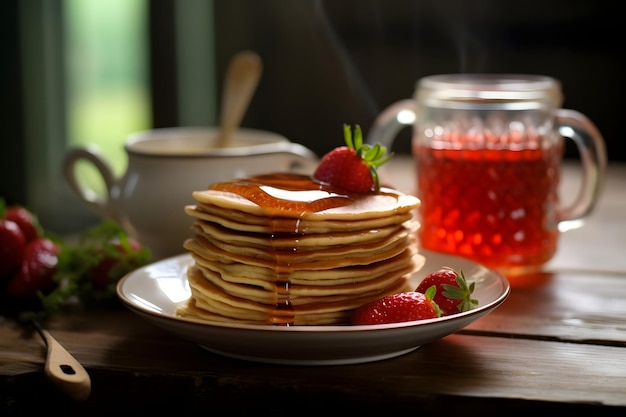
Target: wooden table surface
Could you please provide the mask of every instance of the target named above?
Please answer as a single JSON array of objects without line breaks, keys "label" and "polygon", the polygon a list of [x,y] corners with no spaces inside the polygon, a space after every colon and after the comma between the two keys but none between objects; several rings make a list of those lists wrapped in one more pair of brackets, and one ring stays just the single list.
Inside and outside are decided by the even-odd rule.
[{"label": "wooden table surface", "polygon": [[[45,376],[43,370],[45,347],[37,334],[8,318],[0,318],[0,416],[19,415],[43,409],[57,411],[64,415],[105,415],[140,412],[206,412],[212,415],[297,415],[338,410],[373,413],[424,412],[462,413],[466,415],[496,415],[540,411],[587,411],[599,415],[626,415],[626,164],[610,164],[601,201],[583,227],[563,234],[557,255],[546,267],[544,284],[533,288],[514,288],[502,306],[459,332],[423,346],[401,357],[363,364],[332,366],[282,366],[243,361],[219,356],[159,329],[122,307],[63,315],[52,318],[46,325],[51,334],[87,368],[92,380],[91,396],[84,402],[75,402],[61,394]],[[414,178],[410,160],[399,156],[384,174],[409,192]],[[570,195],[576,188],[576,165],[568,163],[564,168],[563,194]]]}]

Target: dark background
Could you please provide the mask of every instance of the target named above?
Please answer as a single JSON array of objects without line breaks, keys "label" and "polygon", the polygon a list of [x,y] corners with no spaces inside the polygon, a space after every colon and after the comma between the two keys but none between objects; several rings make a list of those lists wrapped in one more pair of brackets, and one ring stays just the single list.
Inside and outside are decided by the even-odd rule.
[{"label": "dark background", "polygon": [[[342,123],[359,124],[367,131],[378,113],[392,102],[411,96],[418,78],[431,74],[462,72],[498,72],[542,74],[561,80],[565,98],[564,107],[578,110],[594,121],[605,138],[611,160],[626,160],[626,153],[618,135],[618,123],[624,89],[622,78],[626,73],[622,57],[624,50],[621,34],[623,23],[617,2],[585,0],[546,0],[512,1],[490,0],[428,0],[424,1],[392,0],[293,1],[267,0],[258,1],[230,0],[216,3],[217,60],[220,78],[230,57],[239,50],[252,49],[260,54],[264,62],[264,75],[243,124],[277,131],[321,154],[342,143]],[[407,127],[398,137],[394,146],[396,152],[410,152],[410,131]],[[574,156],[573,144],[568,141],[568,156]]]},{"label": "dark background", "polygon": [[[225,68],[234,53],[251,48],[263,58],[264,70],[261,82],[243,122],[244,126],[276,131],[311,148],[320,156],[343,142],[342,127],[343,123],[360,124],[366,134],[377,114],[392,102],[412,96],[417,79],[430,74],[462,72],[498,72],[544,74],[561,80],[565,96],[564,107],[580,111],[594,121],[605,138],[609,160],[626,162],[626,153],[618,130],[624,93],[623,20],[620,2],[605,0],[537,0],[515,1],[487,0],[296,0],[214,0],[217,85],[221,86]],[[19,0],[6,0],[0,15],[0,39],[2,47],[0,110],[3,125],[0,135],[0,192],[12,203],[24,203],[26,198],[26,152],[21,70]],[[149,4],[150,73],[152,85],[152,115],[154,127],[179,126],[175,60],[175,0],[150,0]],[[410,148],[410,130],[402,130],[394,145],[394,151],[408,153]],[[568,141],[567,157],[576,157],[575,147]]]}]

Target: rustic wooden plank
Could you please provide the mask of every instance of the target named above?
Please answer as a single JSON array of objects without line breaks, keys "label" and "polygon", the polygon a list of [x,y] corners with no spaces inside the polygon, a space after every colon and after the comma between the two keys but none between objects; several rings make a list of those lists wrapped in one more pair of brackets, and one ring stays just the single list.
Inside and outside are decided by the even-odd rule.
[{"label": "rustic wooden plank", "polygon": [[546,280],[541,286],[530,288],[513,288],[509,297],[502,305],[488,315],[466,327],[473,331],[482,331],[559,340],[578,341],[609,345],[626,346],[626,275],[592,271],[556,271],[545,274]]},{"label": "rustic wooden plank", "polygon": [[[427,362],[431,372],[439,372],[432,388],[438,392],[482,397],[513,398],[546,401],[592,403],[626,406],[626,358],[623,348],[531,340],[453,335],[437,345],[430,345],[416,356],[423,355],[423,362]],[[437,355],[428,355],[433,349],[437,349]]]},{"label": "rustic wooden plank", "polygon": [[[177,338],[135,317],[130,312],[116,311],[108,313],[88,314],[53,320],[48,327],[53,334],[96,378],[92,386],[95,398],[114,393],[118,390],[131,389],[142,397],[149,397],[138,384],[154,388],[151,381],[182,383],[201,397],[207,393],[253,392],[275,397],[304,392],[323,392],[327,395],[350,398],[366,394],[368,401],[378,404],[388,403],[400,406],[422,401],[426,398],[453,397],[505,399],[570,404],[626,406],[626,358],[624,347],[607,346],[524,339],[456,334],[424,346],[411,353],[394,359],[366,364],[328,367],[276,366],[241,361],[218,356]],[[0,357],[6,362],[11,349],[8,337],[21,343],[20,351],[26,360],[20,360],[22,375],[33,374],[33,361],[43,364],[41,346],[36,339],[20,342],[21,334],[2,325],[0,329]],[[20,375],[2,366],[0,370],[1,375]]]}]

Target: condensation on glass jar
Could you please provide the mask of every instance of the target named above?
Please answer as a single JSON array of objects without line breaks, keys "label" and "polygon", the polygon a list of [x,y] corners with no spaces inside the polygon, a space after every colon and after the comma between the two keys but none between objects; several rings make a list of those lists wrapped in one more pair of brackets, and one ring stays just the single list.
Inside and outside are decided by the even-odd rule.
[{"label": "condensation on glass jar", "polygon": [[[446,74],[426,77],[419,80],[413,98],[396,102],[383,111],[374,123],[366,141],[390,147],[398,131],[409,123],[413,126],[412,151],[416,161],[416,195],[420,198],[418,240],[422,248],[472,259],[503,274],[516,286],[531,280],[555,254],[560,233],[568,228],[580,227],[597,202],[606,166],[606,155],[603,138],[593,123],[578,111],[562,109],[563,96],[560,81],[547,76],[507,74]],[[558,192],[565,137],[572,139],[579,150],[583,173],[579,194],[567,208],[560,204]]]},{"label": "condensation on glass jar", "polygon": [[449,74],[426,77],[419,81],[415,95],[416,115],[416,129],[413,140],[420,142],[431,142],[430,146],[437,148],[486,148],[490,149],[505,148],[515,149],[554,145],[561,137],[554,131],[554,110],[560,107],[563,99],[560,82],[547,76],[523,75],[460,74]]}]

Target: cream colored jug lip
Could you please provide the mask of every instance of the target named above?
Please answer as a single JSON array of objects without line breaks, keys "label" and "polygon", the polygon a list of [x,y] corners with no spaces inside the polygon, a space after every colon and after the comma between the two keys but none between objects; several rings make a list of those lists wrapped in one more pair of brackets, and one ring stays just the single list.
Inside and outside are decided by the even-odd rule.
[{"label": "cream colored jug lip", "polygon": [[491,102],[539,102],[557,107],[561,106],[563,100],[560,82],[550,76],[525,74],[457,73],[459,74],[441,74],[424,77],[418,81],[416,100],[424,102],[466,102],[470,101],[482,103]]},{"label": "cream colored jug lip", "polygon": [[129,136],[124,146],[127,153],[131,155],[150,157],[170,157],[203,158],[215,156],[224,157],[232,157],[267,154],[282,151],[289,143],[287,138],[277,133],[253,129],[239,128],[237,135],[238,140],[244,141],[245,145],[223,148],[214,148],[210,146],[212,140],[216,138],[218,130],[212,127],[172,127],[170,128],[158,128],[137,132]]}]

